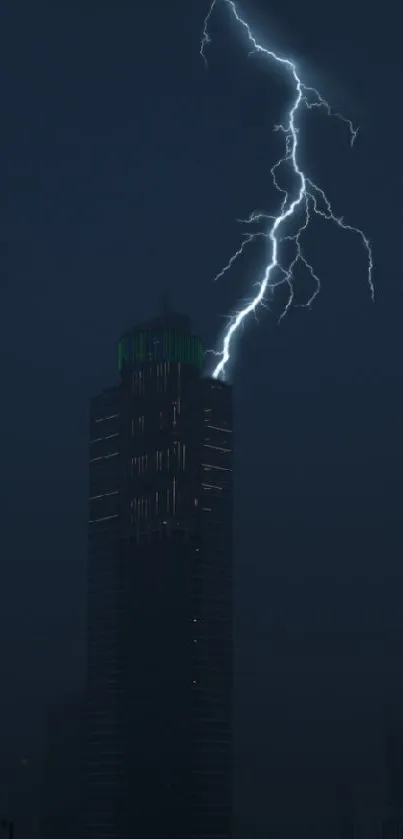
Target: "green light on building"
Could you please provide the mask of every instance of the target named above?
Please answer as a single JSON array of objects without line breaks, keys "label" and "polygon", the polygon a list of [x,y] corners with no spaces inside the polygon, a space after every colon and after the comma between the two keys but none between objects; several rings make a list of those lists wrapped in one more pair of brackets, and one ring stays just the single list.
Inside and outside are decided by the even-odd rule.
[{"label": "green light on building", "polygon": [[148,361],[157,363],[166,362],[178,362],[195,366],[202,370],[204,357],[202,341],[197,337],[176,329],[155,330],[151,329],[126,333],[118,343],[118,365],[121,372],[125,363],[135,367]]}]

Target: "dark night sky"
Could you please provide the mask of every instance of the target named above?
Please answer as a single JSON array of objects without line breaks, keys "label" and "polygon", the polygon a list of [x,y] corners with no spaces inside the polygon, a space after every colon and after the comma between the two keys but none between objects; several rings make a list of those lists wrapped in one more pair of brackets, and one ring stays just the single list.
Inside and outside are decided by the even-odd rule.
[{"label": "dark night sky", "polygon": [[[215,285],[210,281],[240,241],[237,220],[255,209],[275,209],[269,171],[280,146],[270,127],[281,117],[288,90],[281,76],[259,61],[248,60],[241,39],[223,10],[215,18],[208,73],[199,55],[199,40],[206,8],[205,0],[42,0],[4,0],[0,9],[1,132],[0,137],[0,343],[3,404],[1,414],[0,662],[2,678],[0,706],[1,795],[21,756],[41,750],[44,706],[82,684],[84,667],[87,429],[88,396],[116,379],[116,341],[124,328],[156,312],[164,289],[169,286],[175,306],[189,313],[208,344],[214,342],[226,314],[253,282],[261,253],[252,251],[233,274]],[[367,805],[380,797],[380,766],[385,709],[393,726],[403,691],[402,512],[403,417],[400,259],[402,170],[399,165],[403,68],[400,52],[400,16],[391,0],[376,4],[246,0],[241,7],[266,43],[289,51],[313,85],[363,128],[351,153],[344,127],[314,115],[305,123],[304,164],[332,197],[336,212],[365,229],[373,243],[377,295],[372,306],[366,284],[364,254],[357,239],[316,225],[307,245],[323,279],[323,292],[313,311],[295,310],[278,328],[274,316],[264,311],[242,334],[232,372],[237,408],[236,526],[237,798],[239,837],[295,836],[295,825],[322,821],[330,833],[351,796]]]}]

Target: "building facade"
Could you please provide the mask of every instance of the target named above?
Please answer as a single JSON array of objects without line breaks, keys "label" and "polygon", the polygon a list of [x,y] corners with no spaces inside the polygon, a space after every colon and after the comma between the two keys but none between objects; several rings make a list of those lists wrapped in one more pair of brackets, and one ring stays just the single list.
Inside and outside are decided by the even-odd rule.
[{"label": "building facade", "polygon": [[120,382],[90,400],[88,612],[88,668],[86,709],[85,788],[82,834],[88,839],[140,836],[144,839],[231,839],[232,830],[232,395],[229,385],[203,377],[203,346],[192,332],[187,318],[169,313],[124,334],[119,344]]}]

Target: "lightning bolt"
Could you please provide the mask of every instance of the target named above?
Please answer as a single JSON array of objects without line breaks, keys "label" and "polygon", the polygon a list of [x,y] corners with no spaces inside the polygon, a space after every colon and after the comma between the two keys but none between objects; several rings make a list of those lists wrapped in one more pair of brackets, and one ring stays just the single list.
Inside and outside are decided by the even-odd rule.
[{"label": "lightning bolt", "polygon": [[[263,54],[270,60],[282,65],[290,77],[295,91],[295,97],[289,110],[285,123],[274,127],[284,134],[285,146],[284,154],[271,168],[272,181],[277,191],[283,196],[278,214],[274,216],[256,212],[242,222],[250,226],[270,222],[266,229],[246,234],[240,247],[231,257],[222,270],[215,276],[216,281],[229,271],[248,245],[263,236],[271,242],[271,257],[264,269],[262,279],[256,283],[257,291],[254,297],[239,311],[230,320],[224,335],[221,351],[211,351],[219,359],[212,374],[214,378],[224,377],[226,368],[231,356],[232,345],[238,331],[250,314],[255,314],[258,307],[264,304],[266,296],[274,293],[274,289],[281,285],[288,286],[288,298],[280,318],[284,318],[294,303],[294,271],[298,263],[302,265],[310,275],[314,283],[314,291],[306,302],[300,305],[309,308],[319,293],[321,286],[319,278],[303,253],[301,240],[314,215],[318,216],[357,236],[366,250],[368,265],[368,284],[372,301],[374,296],[372,247],[369,240],[361,229],[346,223],[343,218],[336,216],[324,191],[305,175],[298,162],[299,134],[297,119],[302,109],[321,109],[329,116],[345,122],[349,132],[350,143],[353,147],[358,131],[351,122],[341,114],[333,111],[330,105],[315,88],[305,85],[299,76],[295,63],[258,43],[248,23],[241,17],[233,0],[213,0],[204,21],[200,53],[207,67],[206,49],[212,40],[209,31],[210,20],[218,2],[225,3],[231,11],[236,21],[245,31],[251,48],[250,53]],[[290,164],[299,186],[296,197],[290,198],[288,191],[280,187],[277,178],[277,171],[285,164]],[[295,247],[295,255],[286,266],[282,264],[279,254],[281,241],[291,241]],[[282,235],[283,229],[290,220],[302,216],[297,232],[293,235]]]}]

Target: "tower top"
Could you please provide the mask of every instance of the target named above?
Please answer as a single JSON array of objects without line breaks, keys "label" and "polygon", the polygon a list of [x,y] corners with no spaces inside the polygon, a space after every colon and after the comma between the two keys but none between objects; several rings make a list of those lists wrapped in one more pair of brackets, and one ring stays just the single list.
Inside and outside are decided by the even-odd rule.
[{"label": "tower top", "polygon": [[178,362],[195,366],[202,371],[204,358],[202,342],[192,331],[190,318],[170,309],[164,298],[164,313],[147,321],[140,323],[123,333],[119,345],[119,370],[132,369],[146,362]]}]

